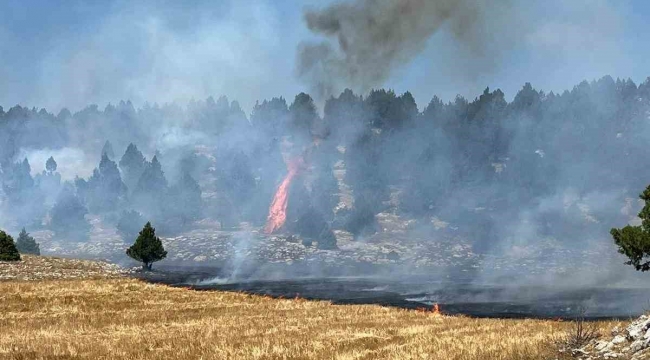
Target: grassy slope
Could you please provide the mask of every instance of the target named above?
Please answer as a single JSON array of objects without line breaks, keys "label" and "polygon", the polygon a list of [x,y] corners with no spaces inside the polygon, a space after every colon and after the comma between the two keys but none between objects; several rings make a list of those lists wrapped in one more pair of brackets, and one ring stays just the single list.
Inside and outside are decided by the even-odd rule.
[{"label": "grassy slope", "polygon": [[[492,320],[439,316],[418,312],[372,306],[335,306],[328,303],[288,299],[278,299],[234,293],[214,292],[200,292],[149,284],[127,278],[84,280],[0,281],[0,359],[274,359],[278,358],[307,359],[539,359],[556,357],[548,344],[552,337],[560,334],[570,326],[565,322],[526,320]],[[600,323],[605,332],[614,323]]]}]

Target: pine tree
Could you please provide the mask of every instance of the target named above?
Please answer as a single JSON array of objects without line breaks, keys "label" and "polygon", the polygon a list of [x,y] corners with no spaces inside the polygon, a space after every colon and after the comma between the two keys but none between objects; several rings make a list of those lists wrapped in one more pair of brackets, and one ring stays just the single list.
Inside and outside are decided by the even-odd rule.
[{"label": "pine tree", "polygon": [[27,254],[40,255],[40,248],[39,244],[35,240],[35,239],[26,232],[25,228],[23,228],[18,237],[16,241],[16,247],[21,254]]},{"label": "pine tree", "polygon": [[125,199],[127,191],[126,186],[122,181],[117,165],[114,161],[110,160],[105,152],[102,156],[99,166],[93,171],[93,175],[88,181],[85,196],[90,209],[94,213],[100,213],[115,210],[121,202]]},{"label": "pine tree", "polygon": [[292,129],[292,133],[294,136],[294,142],[298,142],[303,141],[307,143],[311,141],[311,133],[314,126],[318,121],[319,117],[313,99],[307,94],[301,93],[296,96],[294,101],[289,108],[290,116],[290,126]]},{"label": "pine tree", "polygon": [[128,146],[124,154],[119,162],[119,166],[124,175],[124,181],[131,192],[135,189],[138,181],[142,175],[146,167],[146,161],[143,155],[133,143],[128,145]]},{"label": "pine tree", "polygon": [[21,261],[20,254],[17,249],[13,239],[10,235],[6,234],[4,231],[0,231],[0,261]]},{"label": "pine tree", "polygon": [[222,166],[218,169],[217,182],[217,187],[223,194],[229,198],[230,202],[237,204],[241,206],[246,204],[250,199],[255,189],[255,180],[249,158],[242,152],[235,152],[226,155],[221,160]]},{"label": "pine tree", "polygon": [[621,229],[612,228],[610,232],[616,244],[619,248],[618,251],[629,258],[626,264],[634,266],[636,270],[644,272],[650,270],[650,186],[639,196],[646,204],[638,215],[642,220],[641,226],[626,226]]},{"label": "pine tree", "polygon": [[338,181],[334,175],[333,168],[327,161],[323,160],[317,162],[313,172],[316,174],[315,178],[312,184],[311,195],[311,201],[316,210],[323,216],[326,221],[331,222],[334,217],[334,212],[339,202],[339,192]]},{"label": "pine tree", "polygon": [[270,136],[279,136],[281,132],[285,129],[289,116],[289,110],[285,99],[281,97],[279,98],[274,98],[269,101],[265,99],[261,104],[256,102],[251,115],[250,122],[258,129]]},{"label": "pine tree", "polygon": [[151,270],[153,262],[157,262],[167,257],[167,253],[164,249],[160,238],[155,235],[155,231],[150,222],[147,222],[133,245],[127,249],[126,254],[133,259],[143,263],[143,270]]},{"label": "pine tree", "polygon": [[164,191],[167,187],[167,181],[164,175],[161,164],[158,160],[157,156],[154,156],[151,162],[145,169],[142,175],[138,181],[135,191],[139,193],[146,193],[146,192],[159,194]]},{"label": "pine tree", "polygon": [[155,155],[151,162],[147,165],[145,170],[138,181],[133,194],[133,203],[138,211],[150,219],[162,221],[166,206],[165,201],[168,191],[166,179],[160,163]]},{"label": "pine tree", "polygon": [[54,173],[57,169],[57,164],[53,157],[51,156],[46,162],[46,168],[49,173]]},{"label": "pine tree", "polygon": [[88,213],[88,211],[75,192],[74,186],[70,183],[65,183],[63,189],[50,213],[51,217],[51,227],[58,235],[71,236],[81,239],[85,238],[90,227],[84,216]]},{"label": "pine tree", "polygon": [[6,203],[11,207],[11,211],[4,214],[19,224],[27,224],[35,226],[40,226],[45,213],[44,202],[44,197],[31,175],[31,167],[26,157],[22,162],[18,162],[12,165],[3,166],[2,187],[5,197]]},{"label": "pine tree", "polygon": [[202,207],[201,190],[199,184],[190,175],[186,173],[181,178],[177,184],[170,188],[166,214],[168,218],[181,227],[186,225],[190,222],[200,218],[202,211]]},{"label": "pine tree", "polygon": [[101,152],[102,156],[105,155],[110,159],[112,160],[115,157],[113,147],[111,143],[107,140],[104,145]]}]

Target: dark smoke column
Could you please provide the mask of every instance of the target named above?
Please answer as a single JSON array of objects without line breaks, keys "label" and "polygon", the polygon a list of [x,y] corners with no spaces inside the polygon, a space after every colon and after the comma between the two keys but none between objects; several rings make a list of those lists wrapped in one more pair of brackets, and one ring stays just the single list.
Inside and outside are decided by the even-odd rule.
[{"label": "dark smoke column", "polygon": [[335,4],[323,9],[307,11],[304,16],[307,26],[313,33],[327,37],[327,41],[319,43],[303,43],[298,47],[298,75],[311,86],[312,94],[322,101],[348,87],[362,94],[374,87],[381,86],[395,68],[408,62],[425,48],[427,40],[444,26],[457,41],[461,42],[478,58],[485,55],[490,43],[487,39],[496,35],[486,33],[485,25],[488,21],[503,28],[508,17],[510,0],[355,0]]}]

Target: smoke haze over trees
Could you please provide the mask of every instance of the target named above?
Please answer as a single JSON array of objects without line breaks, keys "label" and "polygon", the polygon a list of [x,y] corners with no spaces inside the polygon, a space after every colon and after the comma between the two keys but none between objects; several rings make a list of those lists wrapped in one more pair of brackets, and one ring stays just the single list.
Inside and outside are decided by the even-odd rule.
[{"label": "smoke haze over trees", "polygon": [[[290,189],[288,222],[285,230],[316,240],[321,248],[336,248],[332,229],[348,230],[360,241],[377,230],[376,214],[387,211],[415,219],[439,218],[454,223],[463,237],[471,240],[476,252],[501,251],[515,245],[552,237],[570,248],[608,239],[609,228],[634,220],[636,191],[647,184],[646,145],[650,139],[650,79],[640,84],[607,76],[593,82],[583,82],[560,94],[546,93],[526,83],[509,103],[501,90],[487,89],[472,101],[459,96],[447,104],[436,97],[419,109],[411,93],[398,94],[391,90],[376,89],[363,96],[348,89],[325,102],[322,117],[310,95],[301,92],[290,104],[282,97],[259,102],[248,117],[237,103],[224,97],[180,105],[148,105],[137,109],[128,101],[101,110],[95,104],[74,113],[64,110],[57,114],[16,106],[0,113],[0,133],[7,138],[2,147],[0,228],[16,231],[24,226],[31,230],[50,229],[60,238],[83,241],[91,227],[87,215],[96,215],[119,230],[127,242],[132,240],[144,221],[152,221],[164,236],[193,228],[195,221],[215,219],[225,228],[237,229],[242,221],[261,228],[275,191],[287,172],[286,162],[303,155],[307,164]],[[351,189],[352,203],[342,204],[339,181],[334,175],[336,166],[344,166],[341,181]],[[78,173],[59,174],[68,161],[78,165]],[[30,163],[29,158],[42,159],[41,164]]]}]

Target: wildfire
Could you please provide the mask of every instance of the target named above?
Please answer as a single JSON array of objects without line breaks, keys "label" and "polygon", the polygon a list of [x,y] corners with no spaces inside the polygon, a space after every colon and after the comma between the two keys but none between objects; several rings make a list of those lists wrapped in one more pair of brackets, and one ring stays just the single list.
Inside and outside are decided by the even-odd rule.
[{"label": "wildfire", "polygon": [[425,313],[429,313],[433,315],[442,315],[441,310],[440,312],[440,307],[436,302],[430,309],[426,307],[420,307],[416,308],[416,311]]},{"label": "wildfire", "polygon": [[299,158],[288,163],[288,172],[284,179],[278,188],[269,209],[269,213],[264,231],[267,234],[271,234],[279,230],[284,224],[286,220],[286,213],[288,202],[289,189],[292,182],[299,170],[303,162],[303,158]]},{"label": "wildfire", "polygon": [[433,307],[432,312],[434,315],[438,315],[442,314],[440,312],[440,308],[438,304],[436,302]]}]

